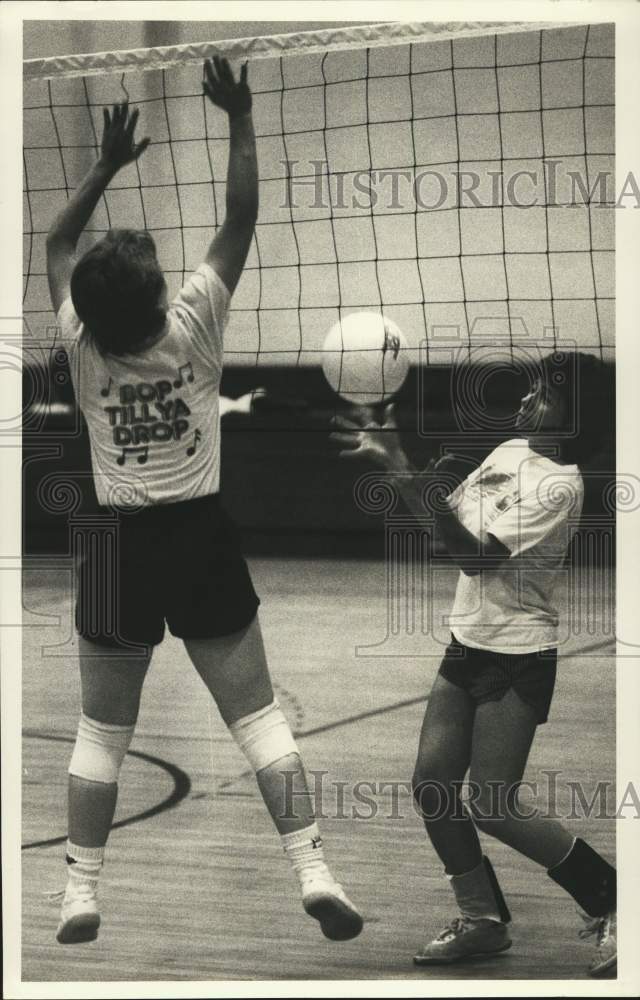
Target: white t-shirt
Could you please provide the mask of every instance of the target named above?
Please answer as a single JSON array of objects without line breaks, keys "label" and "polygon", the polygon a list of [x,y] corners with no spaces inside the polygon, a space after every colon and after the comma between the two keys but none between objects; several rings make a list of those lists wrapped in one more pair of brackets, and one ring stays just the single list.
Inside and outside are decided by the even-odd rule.
[{"label": "white t-shirt", "polygon": [[582,508],[584,492],[582,476],[577,466],[560,464],[532,450],[525,439],[512,439],[499,446],[451,495],[459,521],[478,539],[487,542],[489,533],[510,550],[511,557],[497,566],[472,576],[460,573],[449,623],[455,638],[464,645],[506,653],[526,653],[557,646],[558,612],[553,599],[553,592],[571,539],[577,527]]},{"label": "white t-shirt", "polygon": [[231,295],[212,267],[203,263],[185,284],[168,309],[166,331],[158,342],[142,353],[117,357],[101,354],[77,316],[70,297],[63,302],[57,318],[68,353],[77,402],[87,422],[96,492],[100,504],[141,505],[176,502],[218,492],[219,487],[220,449],[219,390],[223,360],[223,334]]}]

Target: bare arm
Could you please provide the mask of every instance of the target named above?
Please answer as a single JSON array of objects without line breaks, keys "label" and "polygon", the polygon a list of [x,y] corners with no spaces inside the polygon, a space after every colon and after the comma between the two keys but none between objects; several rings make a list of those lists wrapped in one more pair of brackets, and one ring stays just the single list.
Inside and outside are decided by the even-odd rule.
[{"label": "bare arm", "polygon": [[251,112],[252,99],[247,80],[247,63],[243,65],[237,83],[226,59],[215,57],[205,63],[204,90],[211,101],[226,111],[229,117],[230,142],[228,168],[225,218],[210,246],[205,259],[216,272],[232,295],[239,280],[248,254],[258,214],[258,170],[255,137]]},{"label": "bare arm", "polygon": [[98,161],[90,170],[53,223],[46,240],[47,270],[50,294],[54,310],[57,313],[63,301],[69,294],[70,279],[76,262],[75,254],[78,240],[98,202],[113,175],[107,168]]},{"label": "bare arm", "polygon": [[78,241],[98,202],[111,180],[122,166],[141,155],[149,142],[148,137],[136,145],[134,141],[134,132],[138,114],[136,109],[129,118],[127,104],[113,106],[111,114],[104,108],[104,126],[100,158],[91,168],[51,226],[46,241],[48,281],[52,303],[56,314],[69,292],[70,280],[76,261],[75,254]]},{"label": "bare arm", "polygon": [[435,484],[442,481],[442,496],[433,511],[437,528],[450,557],[466,575],[475,575],[482,571],[494,569],[502,562],[510,557],[510,551],[489,533],[488,542],[481,543],[461,522],[455,511],[455,505],[445,500],[445,495],[451,491],[451,484],[442,480],[443,473],[457,471],[460,463],[454,456],[446,456],[431,464],[422,472],[412,467],[400,442],[393,406],[388,406],[385,421],[382,425],[371,421],[363,426],[339,417],[333,422],[340,429],[332,435],[333,442],[342,446],[341,456],[365,458],[376,463],[379,467],[395,474],[394,484],[410,512],[417,517],[423,516],[426,511],[423,492],[428,481]]},{"label": "bare arm", "polygon": [[335,429],[331,435],[332,442],[340,447],[339,455],[346,459],[361,458],[373,463],[381,469],[394,475],[394,485],[411,513],[416,517],[424,516],[425,512],[423,493],[427,480],[431,478],[433,463],[423,473],[411,465],[402,445],[396,422],[393,404],[386,406],[384,422],[380,424],[373,419],[366,421],[367,410],[363,407],[360,411],[364,421],[360,423],[341,416],[335,417],[332,423]]},{"label": "bare arm", "polygon": [[489,533],[487,542],[481,543],[459,520],[454,509],[450,507],[448,511],[435,512],[436,524],[447,551],[451,558],[467,576],[477,575],[481,572],[494,569],[510,557],[510,550]]},{"label": "bare arm", "polygon": [[481,541],[462,523],[457,513],[457,503],[452,491],[457,483],[463,482],[469,472],[467,463],[452,454],[447,454],[434,463],[431,472],[435,484],[440,486],[438,498],[434,498],[433,509],[437,531],[451,559],[466,575],[471,576],[494,569],[511,556],[510,550],[489,533],[486,541]]}]

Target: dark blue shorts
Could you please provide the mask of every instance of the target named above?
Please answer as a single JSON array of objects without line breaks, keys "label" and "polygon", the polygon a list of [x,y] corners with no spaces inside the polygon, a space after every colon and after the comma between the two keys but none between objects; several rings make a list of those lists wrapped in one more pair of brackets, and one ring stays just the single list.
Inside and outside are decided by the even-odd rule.
[{"label": "dark blue shorts", "polygon": [[163,641],[166,622],[172,635],[182,638],[215,638],[241,630],[253,620],[260,602],[255,592],[246,563],[241,553],[238,529],[221,507],[218,495],[209,495],[195,499],[166,505],[157,504],[132,513],[120,513],[115,519],[109,510],[81,533],[76,565],[76,628],[84,638],[110,647],[153,646]]},{"label": "dark blue shorts", "polygon": [[523,701],[535,710],[539,725],[547,721],[555,685],[557,661],[557,649],[521,654],[507,654],[464,646],[452,636],[438,672],[447,680],[465,690],[477,704],[501,700],[511,687]]}]

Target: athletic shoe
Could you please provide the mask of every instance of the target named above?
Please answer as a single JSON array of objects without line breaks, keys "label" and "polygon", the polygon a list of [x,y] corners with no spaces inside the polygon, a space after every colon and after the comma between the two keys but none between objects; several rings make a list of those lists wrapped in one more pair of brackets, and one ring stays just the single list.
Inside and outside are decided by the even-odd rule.
[{"label": "athletic shoe", "polygon": [[341,885],[331,878],[311,874],[302,882],[302,901],[305,911],[319,922],[324,936],[331,940],[340,941],[352,939],[359,935],[363,926],[363,918],[354,905],[347,897]]},{"label": "athletic shoe", "polygon": [[97,881],[69,877],[61,908],[60,922],[56,934],[57,941],[62,944],[71,944],[88,942],[97,939],[100,920],[96,899]]},{"label": "athletic shoe", "polygon": [[616,911],[612,912],[602,917],[591,918],[581,914],[585,924],[578,934],[582,938],[586,938],[596,934],[596,946],[594,955],[588,969],[588,974],[593,977],[617,971],[617,944],[616,940],[617,928]]},{"label": "athletic shoe", "polygon": [[419,965],[452,963],[498,953],[510,948],[512,943],[505,923],[488,919],[476,919],[460,916],[453,919],[449,925],[433,940],[425,945],[421,952],[414,957],[414,962]]}]

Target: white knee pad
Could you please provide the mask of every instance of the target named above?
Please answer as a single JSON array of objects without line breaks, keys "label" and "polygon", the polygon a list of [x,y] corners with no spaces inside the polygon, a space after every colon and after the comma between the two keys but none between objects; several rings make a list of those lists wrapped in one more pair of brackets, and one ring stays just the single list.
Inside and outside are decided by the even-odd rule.
[{"label": "white knee pad", "polygon": [[256,773],[288,755],[299,753],[296,744],[287,721],[277,701],[275,699],[271,704],[237,721],[229,726],[230,732]]},{"label": "white knee pad", "polygon": [[121,766],[132,739],[135,726],[124,726],[101,723],[88,717],[82,713],[79,722],[76,742],[68,770],[71,775],[91,781],[109,784],[117,782]]}]

